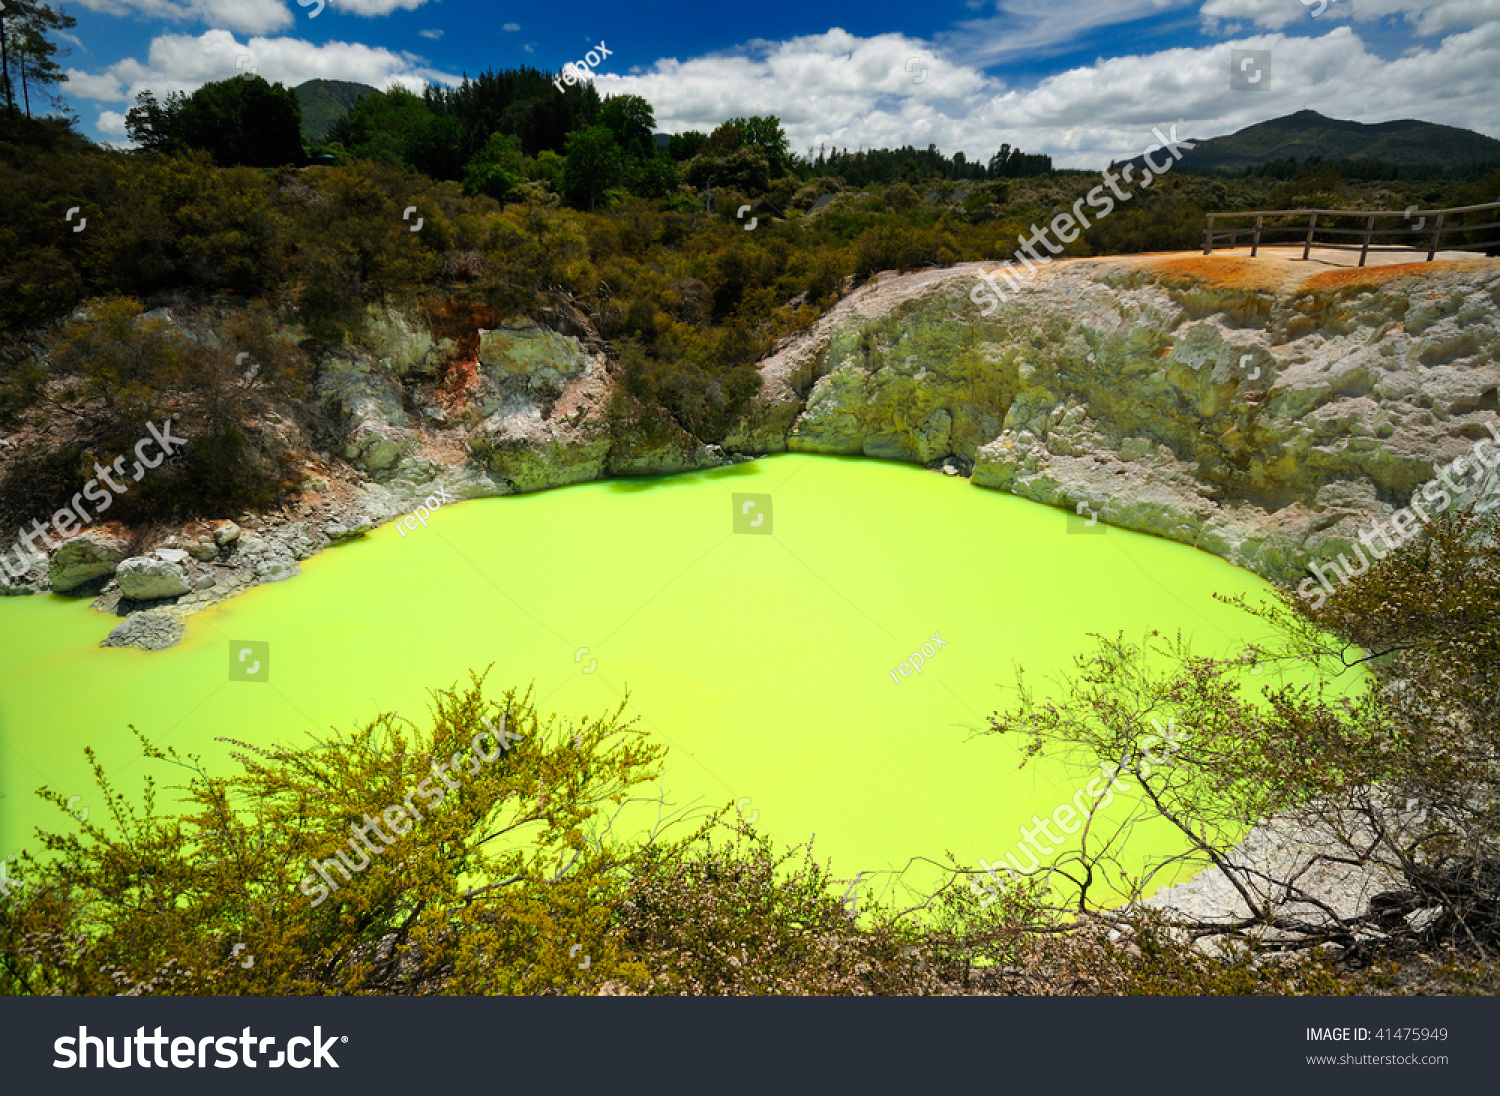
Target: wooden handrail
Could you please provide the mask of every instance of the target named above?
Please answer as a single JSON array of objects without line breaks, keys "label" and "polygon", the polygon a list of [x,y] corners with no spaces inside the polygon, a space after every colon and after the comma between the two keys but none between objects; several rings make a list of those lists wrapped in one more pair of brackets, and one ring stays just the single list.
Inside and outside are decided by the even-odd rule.
[{"label": "wooden handrail", "polygon": [[[1336,209],[1310,209],[1235,212],[1227,211],[1205,214],[1211,218],[1293,216],[1304,216],[1316,213],[1326,215],[1353,216],[1384,216],[1405,217],[1409,215],[1404,211],[1379,211]],[[1474,205],[1442,209],[1412,210],[1410,216],[1435,215],[1439,213],[1461,213],[1493,208],[1500,209],[1500,201]]]},{"label": "wooden handrail", "polygon": [[[1320,230],[1326,234],[1361,237],[1359,266],[1364,266],[1375,234],[1394,235],[1411,235],[1428,238],[1427,261],[1433,261],[1444,234],[1500,227],[1500,220],[1476,225],[1451,224],[1447,215],[1490,210],[1500,211],[1500,201],[1436,210],[1383,211],[1315,209],[1208,213],[1202,254],[1210,255],[1219,240],[1228,237],[1228,247],[1235,247],[1241,234],[1250,234],[1250,227],[1225,229],[1215,232],[1215,220],[1255,217],[1251,257],[1258,255],[1264,231],[1292,231],[1301,229],[1299,225],[1265,228],[1265,219],[1271,217],[1308,218],[1305,236],[1303,259],[1308,259],[1320,217],[1361,217],[1365,219],[1364,228],[1350,229],[1325,226]],[[1376,217],[1421,218],[1415,228],[1375,228]],[[1493,244],[1453,245],[1452,250],[1483,250],[1500,245],[1498,240]],[[1323,247],[1352,250],[1356,246],[1324,242]],[[1429,215],[1436,219],[1430,228],[1424,224]],[[1374,250],[1388,250],[1392,248],[1376,246]]]}]

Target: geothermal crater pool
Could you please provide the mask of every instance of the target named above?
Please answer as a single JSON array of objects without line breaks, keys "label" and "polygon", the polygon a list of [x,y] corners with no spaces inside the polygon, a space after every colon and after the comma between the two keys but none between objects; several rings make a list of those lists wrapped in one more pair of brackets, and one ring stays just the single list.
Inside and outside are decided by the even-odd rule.
[{"label": "geothermal crater pool", "polygon": [[[31,827],[61,828],[62,816],[32,794],[42,784],[102,811],[82,750],[92,745],[118,788],[135,795],[147,771],[167,785],[179,774],[142,758],[128,726],[231,772],[223,735],[258,742],[303,742],[302,731],[346,730],[386,709],[423,722],[428,688],[449,687],[492,662],[489,694],[533,683],[539,710],[576,718],[605,713],[629,691],[629,713],[669,749],[662,789],[671,804],[716,808],[732,802],[783,843],[807,842],[844,877],[902,868],[914,858],[996,861],[1016,848],[1020,826],[1070,800],[1089,774],[1054,761],[1017,770],[1020,743],[976,735],[990,712],[1011,703],[1017,661],[1035,686],[1093,646],[1087,633],[1186,631],[1200,653],[1227,657],[1264,635],[1258,622],[1210,596],[1269,589],[1259,578],[1183,545],[1100,526],[1084,531],[1083,519],[910,466],[846,458],[782,455],[705,473],[589,484],[532,495],[451,504],[404,538],[394,525],[303,562],[303,574],[190,618],[182,645],[162,653],[97,648],[117,620],[60,597],[0,599],[0,858],[37,845]],[[230,646],[266,643],[268,681],[230,681]],[[1140,864],[1177,848],[1169,832],[1138,831],[1129,848]],[[916,674],[910,655],[927,642],[932,654]]]}]

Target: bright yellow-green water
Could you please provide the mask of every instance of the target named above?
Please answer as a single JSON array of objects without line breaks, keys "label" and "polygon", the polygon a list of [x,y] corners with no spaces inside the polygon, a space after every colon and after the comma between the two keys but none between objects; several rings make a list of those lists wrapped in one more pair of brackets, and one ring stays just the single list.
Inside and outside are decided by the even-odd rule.
[{"label": "bright yellow-green water", "polygon": [[[1255,621],[1210,597],[1266,589],[1259,579],[1195,549],[1114,529],[1099,535],[1069,533],[1067,514],[906,465],[786,454],[704,474],[584,485],[540,494],[451,505],[404,538],[393,525],[303,563],[304,574],[191,618],[181,646],[159,654],[96,647],[116,620],[61,598],[0,599],[0,858],[36,844],[31,827],[59,828],[60,814],[31,794],[42,783],[99,809],[82,748],[93,745],[119,789],[134,793],[147,770],[169,784],[176,775],[142,759],[127,725],[229,771],[224,735],[254,741],[300,741],[300,730],[346,729],[384,709],[421,719],[429,688],[451,686],[492,662],[491,689],[534,683],[540,709],[577,717],[605,712],[630,689],[630,712],[670,748],[664,784],[670,802],[716,806],[747,798],[761,828],[790,844],[816,835],[815,851],[847,878],[953,852],[969,864],[1014,850],[1020,825],[1070,799],[1087,775],[1046,764],[1017,771],[1018,743],[974,735],[991,711],[1009,704],[1018,660],[1035,685],[1093,644],[1086,634],[1185,629],[1201,654],[1233,655],[1262,634]],[[772,535],[734,533],[731,493],[771,494]],[[231,641],[270,643],[268,682],[229,680]],[[937,632],[945,643],[920,674],[893,680],[889,672]],[[1173,848],[1168,834],[1143,832],[1131,848],[1143,860]]]}]

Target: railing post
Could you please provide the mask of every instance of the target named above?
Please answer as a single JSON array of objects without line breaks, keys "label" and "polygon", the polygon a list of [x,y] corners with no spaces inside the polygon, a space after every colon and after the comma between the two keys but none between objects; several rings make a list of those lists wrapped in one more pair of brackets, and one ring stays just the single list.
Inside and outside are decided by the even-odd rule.
[{"label": "railing post", "polygon": [[1263,214],[1257,214],[1256,217],[1251,257],[1256,257],[1261,238],[1263,218]]},{"label": "railing post", "polygon": [[1310,222],[1305,241],[1303,259],[1304,261],[1308,259],[1314,232],[1318,217],[1318,213],[1314,212],[1311,215]]},{"label": "railing post", "polygon": [[1207,215],[1207,226],[1205,230],[1203,253],[1206,256],[1210,254],[1213,248],[1213,225],[1215,215],[1211,213]]},{"label": "railing post", "polygon": [[1437,217],[1435,227],[1426,261],[1433,261],[1438,247],[1440,237],[1443,231],[1444,213],[1440,212]]},{"label": "railing post", "polygon": [[1370,214],[1367,219],[1363,245],[1358,266],[1363,267],[1366,263],[1366,258],[1370,245],[1375,219],[1375,214]]}]

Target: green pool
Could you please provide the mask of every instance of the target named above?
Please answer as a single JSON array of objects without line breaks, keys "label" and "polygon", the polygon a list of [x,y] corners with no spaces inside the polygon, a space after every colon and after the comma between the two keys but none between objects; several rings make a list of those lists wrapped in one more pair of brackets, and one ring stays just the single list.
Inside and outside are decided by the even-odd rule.
[{"label": "green pool", "polygon": [[[1017,769],[1017,745],[974,732],[1012,698],[1013,666],[1022,661],[1034,683],[1093,645],[1086,633],[1185,629],[1202,654],[1230,655],[1263,635],[1257,622],[1210,597],[1266,589],[1259,578],[1183,545],[1120,531],[1070,533],[1069,515],[906,465],[786,454],[704,474],[584,485],[540,494],[451,505],[404,538],[393,525],[303,563],[303,574],[192,618],[180,647],[156,654],[96,647],[116,620],[60,598],[0,599],[0,858],[31,846],[33,825],[59,826],[59,814],[32,794],[42,783],[99,809],[82,748],[92,745],[121,790],[136,791],[147,768],[127,727],[230,769],[221,734],[254,741],[298,741],[302,732],[349,727],[383,709],[421,718],[428,688],[451,685],[493,661],[491,687],[534,683],[540,709],[575,716],[603,713],[630,691],[630,711],[669,748],[663,792],[677,806],[740,804],[759,826],[787,843],[808,840],[848,879],[954,853],[971,863],[1015,849],[1021,824],[1070,800],[1085,775],[1054,765]],[[268,643],[268,681],[229,680],[231,641]],[[1174,848],[1169,833],[1141,831],[1131,849],[1143,860]],[[927,642],[933,653],[915,674],[909,656]]]}]

